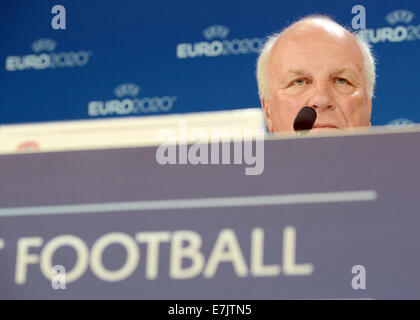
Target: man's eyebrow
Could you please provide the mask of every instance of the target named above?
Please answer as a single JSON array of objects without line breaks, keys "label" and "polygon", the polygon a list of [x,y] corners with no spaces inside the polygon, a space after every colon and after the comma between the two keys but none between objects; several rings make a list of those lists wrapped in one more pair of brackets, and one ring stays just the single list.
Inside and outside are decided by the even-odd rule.
[{"label": "man's eyebrow", "polygon": [[290,71],[289,69],[287,73],[289,74],[292,73],[290,74],[303,75],[307,73],[301,69],[291,69]]},{"label": "man's eyebrow", "polygon": [[355,70],[347,68],[342,68],[337,70],[332,74],[335,75],[341,75],[345,73],[349,73],[350,75],[357,76],[357,72]]}]

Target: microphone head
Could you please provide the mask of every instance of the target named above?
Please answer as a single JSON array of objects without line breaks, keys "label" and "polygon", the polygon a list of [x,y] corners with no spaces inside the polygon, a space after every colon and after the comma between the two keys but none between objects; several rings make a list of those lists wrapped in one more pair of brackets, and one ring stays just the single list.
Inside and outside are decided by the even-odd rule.
[{"label": "microphone head", "polygon": [[312,129],[317,117],[317,113],[312,107],[304,106],[298,113],[296,117],[294,122],[293,127],[295,131],[306,131]]}]

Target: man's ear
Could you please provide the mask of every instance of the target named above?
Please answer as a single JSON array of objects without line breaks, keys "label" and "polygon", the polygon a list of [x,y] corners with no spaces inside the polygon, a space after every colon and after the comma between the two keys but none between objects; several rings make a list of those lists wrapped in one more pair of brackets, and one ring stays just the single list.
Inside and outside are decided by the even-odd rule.
[{"label": "man's ear", "polygon": [[369,99],[368,103],[369,109],[369,127],[373,126],[371,124],[372,105],[372,99]]},{"label": "man's ear", "polygon": [[273,132],[271,116],[271,112],[270,108],[269,101],[263,98],[260,98],[261,106],[263,110],[265,118],[265,121],[269,132]]}]

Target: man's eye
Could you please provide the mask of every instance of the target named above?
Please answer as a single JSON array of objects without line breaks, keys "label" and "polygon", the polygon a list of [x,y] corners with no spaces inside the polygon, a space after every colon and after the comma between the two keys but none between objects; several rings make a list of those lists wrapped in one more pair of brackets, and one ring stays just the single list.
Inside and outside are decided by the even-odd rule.
[{"label": "man's eye", "polygon": [[304,79],[299,79],[294,81],[293,80],[292,85],[301,86],[305,84],[306,82],[306,80]]},{"label": "man's eye", "polygon": [[337,83],[342,84],[350,84],[349,81],[343,78],[337,78],[336,81]]}]

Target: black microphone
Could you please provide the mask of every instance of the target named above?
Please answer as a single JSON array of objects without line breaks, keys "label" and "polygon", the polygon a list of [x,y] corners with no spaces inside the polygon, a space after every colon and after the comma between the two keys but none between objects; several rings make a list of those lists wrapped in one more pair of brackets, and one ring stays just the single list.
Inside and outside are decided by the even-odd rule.
[{"label": "black microphone", "polygon": [[294,129],[297,133],[297,135],[301,135],[304,131],[305,133],[308,131],[312,128],[315,122],[317,117],[317,113],[316,112],[313,108],[306,106],[305,105],[298,113],[294,121],[293,127]]}]

